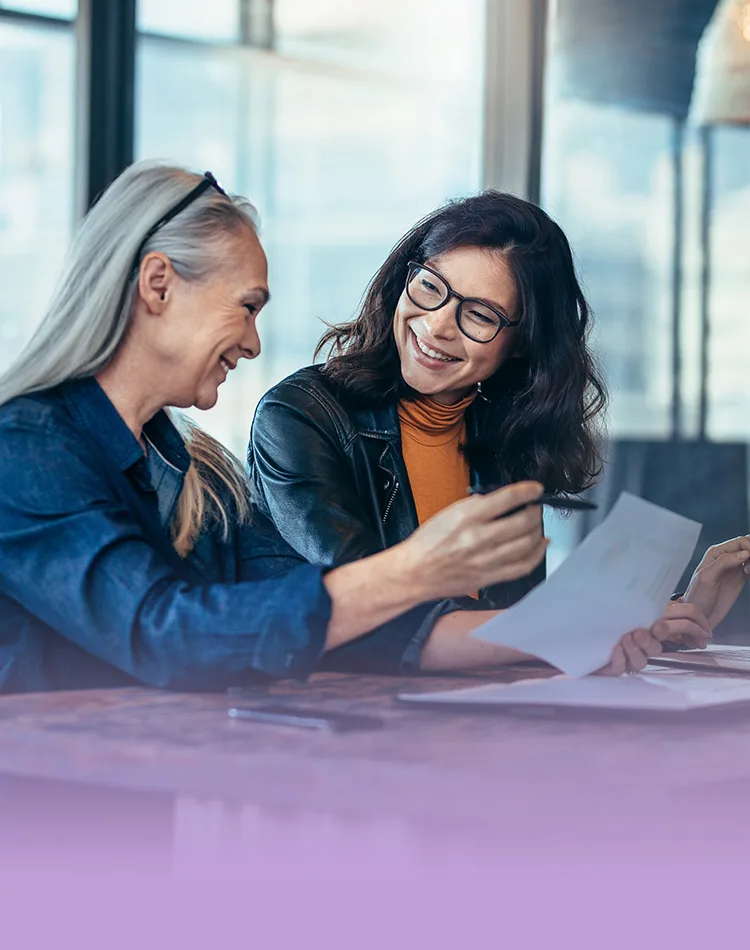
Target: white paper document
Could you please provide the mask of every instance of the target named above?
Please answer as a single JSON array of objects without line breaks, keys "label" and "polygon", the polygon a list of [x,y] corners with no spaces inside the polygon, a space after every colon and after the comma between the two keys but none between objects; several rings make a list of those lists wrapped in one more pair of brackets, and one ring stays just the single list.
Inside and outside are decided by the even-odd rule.
[{"label": "white paper document", "polygon": [[673,674],[645,674],[617,677],[595,676],[582,679],[559,676],[542,679],[527,679],[508,684],[492,683],[450,691],[416,694],[403,694],[398,698],[409,703],[454,706],[553,706],[594,709],[683,711],[750,702],[750,683],[745,679],[682,672]]},{"label": "white paper document", "polygon": [[545,660],[571,676],[584,676],[608,664],[613,647],[623,635],[638,627],[649,627],[663,613],[676,584],[692,556],[701,528],[700,524],[624,492],[604,521],[594,529],[550,577],[518,603],[475,630],[472,635],[485,641],[514,648]]}]

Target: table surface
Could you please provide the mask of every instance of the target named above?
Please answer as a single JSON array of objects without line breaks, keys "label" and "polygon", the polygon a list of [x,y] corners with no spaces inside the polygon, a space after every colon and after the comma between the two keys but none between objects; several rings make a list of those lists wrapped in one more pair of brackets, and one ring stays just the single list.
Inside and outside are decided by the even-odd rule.
[{"label": "table surface", "polygon": [[[644,788],[664,791],[750,779],[750,712],[724,722],[534,718],[472,712],[417,709],[396,702],[400,691],[429,691],[475,684],[483,677],[436,677],[402,678],[317,674],[304,684],[281,683],[233,694],[183,694],[136,688],[18,695],[0,698],[0,772],[10,775],[69,781],[141,791],[161,792],[265,807],[319,809],[352,816],[387,815],[448,820],[460,813],[486,817],[496,809],[499,790],[505,795],[574,795],[583,787],[637,794]],[[233,720],[227,714],[228,707],[266,702],[271,698],[291,704],[378,716],[385,726],[378,730],[333,734]],[[540,674],[516,668],[492,675],[494,680]]]}]

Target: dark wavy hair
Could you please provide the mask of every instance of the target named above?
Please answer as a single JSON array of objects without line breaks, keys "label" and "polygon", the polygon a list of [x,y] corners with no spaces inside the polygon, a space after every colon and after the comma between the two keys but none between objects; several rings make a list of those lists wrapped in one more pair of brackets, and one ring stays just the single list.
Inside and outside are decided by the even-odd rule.
[{"label": "dark wavy hair", "polygon": [[538,206],[511,195],[488,189],[478,195],[451,202],[424,218],[400,240],[369,284],[358,315],[353,321],[328,328],[314,354],[328,353],[324,371],[331,383],[359,405],[381,406],[393,400],[417,397],[404,383],[393,332],[394,313],[406,281],[409,260],[425,263],[459,247],[477,247],[501,252],[515,279],[519,302],[516,357],[506,361],[481,387],[489,402],[482,405],[478,434],[463,448],[471,465],[492,465],[504,483],[527,478],[539,479],[550,492],[578,493],[589,486],[602,469],[597,418],[606,403],[606,391],[587,343],[591,312],[578,281],[569,243],[561,228]]}]

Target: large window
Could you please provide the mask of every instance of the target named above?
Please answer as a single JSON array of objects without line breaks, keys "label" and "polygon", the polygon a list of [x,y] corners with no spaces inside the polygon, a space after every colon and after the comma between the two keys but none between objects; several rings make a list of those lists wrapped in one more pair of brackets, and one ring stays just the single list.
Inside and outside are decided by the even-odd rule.
[{"label": "large window", "polygon": [[629,114],[615,108],[555,98],[554,87],[549,102],[542,198],[548,211],[563,225],[574,249],[581,275],[596,316],[596,345],[614,395],[610,425],[620,434],[666,436],[670,425],[668,376],[661,369],[671,361],[670,308],[672,189],[670,162],[671,123],[661,116]]},{"label": "large window", "polygon": [[[750,273],[744,235],[750,204],[750,128],[719,126],[699,135],[689,109],[696,73],[696,46],[716,6],[715,0],[684,0],[654,4],[644,0],[556,0],[551,6],[545,115],[542,201],[569,233],[596,316],[598,347],[613,396],[609,428],[614,438],[694,438],[700,434],[716,440],[744,440],[750,432],[750,393],[746,381],[745,356],[750,348],[750,325],[746,318]],[[702,373],[702,270],[707,260],[708,374]],[[702,384],[709,395],[705,432],[700,433],[699,410]],[[700,220],[704,202],[708,221]],[[680,390],[675,393],[675,367]]]},{"label": "large window", "polygon": [[[669,435],[671,386],[665,368],[671,364],[671,314],[674,178],[673,150],[674,124],[670,117],[653,110],[637,110],[601,87],[608,65],[586,54],[585,40],[578,41],[576,31],[586,3],[561,1],[553,6],[547,76],[542,181],[542,203],[567,231],[596,320],[595,342],[613,397],[610,421],[611,430],[619,435],[660,437]],[[594,36],[592,46],[601,52],[603,36]]]},{"label": "large window", "polygon": [[748,252],[748,223],[750,219],[750,127],[716,128],[710,133],[709,144],[713,159],[711,180],[707,183],[711,197],[709,205],[711,252],[711,272],[709,305],[710,329],[708,352],[708,382],[709,404],[707,428],[710,437],[720,440],[750,440],[750,386],[748,382],[748,360],[750,356],[750,256]]},{"label": "large window", "polygon": [[[542,201],[568,231],[596,317],[596,343],[612,396],[607,464],[598,494],[605,510],[623,488],[698,520],[704,526],[692,567],[707,546],[748,531],[750,399],[746,368],[750,344],[750,266],[746,236],[750,202],[750,107],[746,94],[750,39],[739,17],[742,5],[714,0],[552,0],[550,10],[545,98]],[[750,600],[746,593],[721,627],[720,636],[747,641]]]},{"label": "large window", "polygon": [[235,42],[240,39],[240,0],[181,0],[177,3],[166,0],[139,0],[137,11],[137,27],[143,31],[168,36],[218,42],[224,41]]},{"label": "large window", "polygon": [[[0,18],[0,287],[0,370],[15,356],[42,315],[67,245],[73,220],[75,61],[73,28],[67,24],[58,26],[28,21]],[[7,3],[2,6],[70,16],[76,12],[74,2]]]},{"label": "large window", "polygon": [[[254,405],[269,385],[313,360],[314,347],[326,323],[351,317],[367,283],[400,235],[423,215],[448,198],[476,190],[480,186],[481,118],[483,71],[482,0],[467,0],[458,19],[451,0],[351,4],[335,0],[276,0],[275,51],[180,43],[149,35],[141,38],[138,50],[136,156],[171,160],[201,170],[209,168],[229,187],[249,196],[261,213],[263,243],[268,253],[273,300],[259,323],[264,352],[258,360],[235,372],[224,387],[218,406],[199,420],[238,453],[244,452]],[[158,6],[156,0],[142,0],[142,9]]]},{"label": "large window", "polygon": [[78,4],[77,0],[3,0],[0,4],[0,10],[4,9],[36,15],[71,19],[75,18]]}]

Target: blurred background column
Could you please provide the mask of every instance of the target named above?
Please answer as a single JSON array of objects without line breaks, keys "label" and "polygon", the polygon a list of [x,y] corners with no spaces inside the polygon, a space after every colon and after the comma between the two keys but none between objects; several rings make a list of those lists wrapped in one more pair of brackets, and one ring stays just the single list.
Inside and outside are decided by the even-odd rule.
[{"label": "blurred background column", "polygon": [[134,97],[136,0],[79,0],[78,20],[79,54],[78,70],[81,102],[88,102],[88,108],[80,112],[79,121],[82,167],[85,171],[85,205],[90,206],[101,192],[133,161]]},{"label": "blurred background column", "polygon": [[546,35],[549,0],[486,0],[485,89],[483,166],[483,185],[539,201],[540,195],[542,117]]}]

